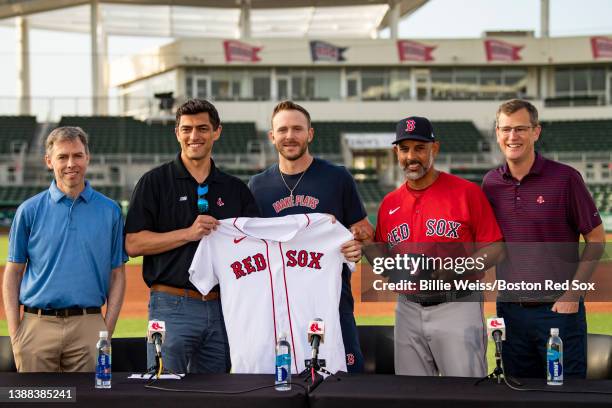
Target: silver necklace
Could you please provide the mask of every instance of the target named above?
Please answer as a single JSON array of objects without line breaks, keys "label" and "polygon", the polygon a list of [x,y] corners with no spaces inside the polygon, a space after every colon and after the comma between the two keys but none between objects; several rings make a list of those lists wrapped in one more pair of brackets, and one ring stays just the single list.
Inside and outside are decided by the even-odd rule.
[{"label": "silver necklace", "polygon": [[292,188],[289,187],[284,177],[282,172],[279,165],[279,173],[284,184],[289,191],[290,193],[290,198],[292,203],[294,202],[293,197],[293,192],[296,188],[310,167],[310,164],[304,171]]}]

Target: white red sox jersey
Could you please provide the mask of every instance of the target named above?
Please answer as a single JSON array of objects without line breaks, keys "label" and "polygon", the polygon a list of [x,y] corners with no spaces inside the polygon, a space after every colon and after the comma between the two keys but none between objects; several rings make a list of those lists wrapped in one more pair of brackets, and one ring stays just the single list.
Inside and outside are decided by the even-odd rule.
[{"label": "white red sox jersey", "polygon": [[341,245],[353,238],[351,233],[338,222],[333,223],[329,215],[315,213],[272,218],[240,218],[221,220],[217,230],[201,240],[189,270],[190,280],[201,293],[208,293],[216,284],[220,285],[222,307],[229,343],[233,373],[262,373],[271,374],[275,372],[275,340],[284,332],[292,346],[292,373],[299,373],[305,369],[305,360],[310,358],[310,347],[307,337],[309,320],[319,317],[325,322],[325,338],[320,347],[320,358],[326,360],[326,368],[331,372],[346,371],[345,353],[342,339],[338,309],[341,291],[341,278],[342,264],[347,262],[340,250]]}]

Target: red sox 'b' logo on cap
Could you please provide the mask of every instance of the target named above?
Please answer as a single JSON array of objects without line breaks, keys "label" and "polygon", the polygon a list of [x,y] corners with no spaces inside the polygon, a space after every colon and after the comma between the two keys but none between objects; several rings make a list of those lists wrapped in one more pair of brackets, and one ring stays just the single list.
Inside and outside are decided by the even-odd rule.
[{"label": "red sox 'b' logo on cap", "polygon": [[406,127],[405,131],[408,132],[412,132],[415,128],[415,126],[416,124],[414,120],[411,119],[406,121]]},{"label": "red sox 'b' logo on cap", "polygon": [[496,320],[492,320],[490,324],[493,327],[499,327],[503,325],[498,321]]},{"label": "red sox 'b' logo on cap", "polygon": [[318,324],[319,323],[312,323],[311,328],[310,326],[310,331],[314,333],[320,332],[321,330],[321,329]]},{"label": "red sox 'b' logo on cap", "polygon": [[151,328],[154,330],[159,330],[163,328],[158,324],[160,323],[155,322],[153,324],[152,322]]}]

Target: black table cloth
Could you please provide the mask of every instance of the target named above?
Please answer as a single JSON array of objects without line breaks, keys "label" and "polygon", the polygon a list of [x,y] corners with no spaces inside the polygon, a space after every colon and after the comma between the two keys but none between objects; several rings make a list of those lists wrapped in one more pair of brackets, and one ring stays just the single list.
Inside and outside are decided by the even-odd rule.
[{"label": "black table cloth", "polygon": [[[127,380],[128,373],[113,373],[112,388],[108,390],[94,389],[94,373],[36,373],[30,374],[0,373],[0,387],[76,387],[76,403],[56,404],[51,406],[77,406],[115,408],[123,407],[142,408],[155,407],[202,408],[225,407],[249,408],[253,407],[324,408],[330,407],[405,408],[445,407],[458,408],[492,407],[547,408],[600,406],[612,407],[612,395],[579,393],[567,393],[567,391],[606,391],[612,393],[612,381],[568,380],[560,387],[546,386],[544,379],[522,380],[525,387],[559,391],[561,393],[543,392],[518,392],[489,379],[475,387],[476,379],[447,377],[416,377],[385,375],[350,375],[344,374],[330,377],[309,394],[302,388],[294,384],[289,392],[278,392],[272,387],[237,395],[187,393],[145,389],[146,380]],[[211,374],[189,375],[182,380],[159,380],[155,385],[164,387],[194,390],[236,391],[265,386],[273,386],[274,375]],[[41,407],[41,403],[4,403],[3,406],[31,407]],[[302,381],[294,376],[293,381]]]},{"label": "black table cloth", "polygon": [[[323,408],[343,406],[354,408],[364,407],[371,408],[386,408],[399,407],[404,408],[447,407],[456,408],[467,407],[471,408],[480,407],[513,407],[526,408],[530,407],[545,408],[600,406],[612,407],[612,395],[515,391],[493,380],[486,380],[477,386],[473,385],[478,379],[450,377],[418,377],[383,375],[341,375],[329,378],[308,396],[311,408]],[[544,379],[520,380],[524,384],[522,388],[534,388],[561,391],[606,391],[612,393],[612,381],[574,380],[566,380],[562,386],[547,386]]]}]

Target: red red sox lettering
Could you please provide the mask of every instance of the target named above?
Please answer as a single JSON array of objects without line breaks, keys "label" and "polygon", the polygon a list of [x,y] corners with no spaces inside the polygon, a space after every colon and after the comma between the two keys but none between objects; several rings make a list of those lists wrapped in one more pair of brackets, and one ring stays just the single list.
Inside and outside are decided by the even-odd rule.
[{"label": "red red sox lettering", "polygon": [[407,223],[402,223],[391,230],[387,235],[387,241],[393,246],[399,243],[408,239],[410,235],[410,229]]},{"label": "red red sox lettering", "polygon": [[[302,268],[321,269],[320,261],[324,254],[317,252],[313,252],[302,250],[288,250],[285,254],[287,260],[285,265],[289,267],[294,267],[298,266]],[[262,271],[267,268],[267,263],[265,257],[260,253],[247,257],[239,261],[233,262],[231,265],[232,270],[237,280],[252,273]]]},{"label": "red red sox lettering", "polygon": [[436,236],[457,239],[459,238],[459,233],[458,231],[462,223],[452,221],[448,221],[444,219],[428,219],[426,222],[427,231],[426,229],[426,236]]}]

